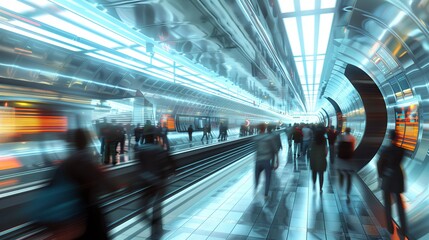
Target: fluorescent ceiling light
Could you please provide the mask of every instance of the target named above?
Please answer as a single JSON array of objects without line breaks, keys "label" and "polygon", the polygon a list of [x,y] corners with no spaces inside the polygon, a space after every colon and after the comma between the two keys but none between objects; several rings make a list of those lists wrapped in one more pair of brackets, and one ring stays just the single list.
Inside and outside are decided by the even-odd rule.
[{"label": "fluorescent ceiling light", "polygon": [[314,61],[306,61],[307,74],[307,78],[308,84],[312,84],[313,81],[312,76],[314,76]]},{"label": "fluorescent ceiling light", "polygon": [[140,47],[136,47],[135,49],[143,53],[147,52],[146,51],[146,47],[144,46],[138,46]]},{"label": "fluorescent ceiling light", "polygon": [[13,21],[9,22],[14,25],[39,34],[42,35],[58,40],[65,43],[79,47],[86,50],[90,50],[94,49],[94,48],[76,41],[70,39],[56,34],[50,32],[26,23],[16,20]]},{"label": "fluorescent ceiling light", "polygon": [[8,31],[14,32],[21,35],[31,38],[53,45],[66,49],[77,52],[82,50],[59,42],[52,40],[48,38],[44,37],[28,32],[22,30],[17,28],[8,26],[0,23],[0,28],[2,28]]},{"label": "fluorescent ceiling light", "polygon": [[315,8],[315,0],[301,0],[300,3],[300,7],[301,9],[300,8],[301,11],[314,10]]},{"label": "fluorescent ceiling light", "polygon": [[134,42],[111,31],[85,18],[74,13],[67,11],[63,11],[65,12],[60,12],[60,15],[63,16],[77,24],[83,26],[88,29],[92,31],[96,32],[108,37],[113,40],[114,40],[119,43],[124,44],[127,46],[130,46],[135,44]]},{"label": "fluorescent ceiling light", "polygon": [[125,63],[129,65],[132,65],[139,68],[143,68],[143,69],[147,67],[147,66],[132,60],[123,58],[123,57],[118,56],[112,53],[111,53],[104,51],[96,51],[96,53],[106,56],[110,58],[115,59],[121,62]]},{"label": "fluorescent ceiling light", "polygon": [[116,48],[120,46],[120,45],[103,37],[92,32],[88,31],[73,24],[65,21],[56,17],[49,15],[40,15],[42,16],[37,16],[33,18],[37,20],[58,29],[62,31],[65,31],[76,36],[80,38],[83,38],[91,42],[110,48]]},{"label": "fluorescent ceiling light", "polygon": [[124,54],[129,56],[132,57],[137,60],[145,63],[148,64],[150,63],[150,58],[149,56],[131,49],[127,48],[123,49],[118,49],[117,51]]},{"label": "fluorescent ceiling light", "polygon": [[305,55],[313,55],[314,53],[314,15],[309,15],[311,16],[303,16],[302,19],[303,32],[304,46]]},{"label": "fluorescent ceiling light", "polygon": [[280,11],[283,13],[295,12],[293,11],[295,11],[294,2],[293,0],[282,0],[278,1],[280,7]]},{"label": "fluorescent ceiling light", "polygon": [[35,8],[20,2],[16,0],[11,0],[7,1],[7,3],[4,1],[2,2],[1,7],[7,9],[16,13],[20,13],[21,14],[35,10]]},{"label": "fluorescent ceiling light", "polygon": [[316,76],[319,75],[319,77],[322,73],[323,68],[324,60],[317,60],[316,63],[316,68],[315,72]]},{"label": "fluorescent ceiling light", "polygon": [[175,73],[176,75],[183,76],[188,78],[188,76],[193,76],[188,73],[188,72],[181,70],[184,68],[180,67],[181,68],[177,67],[176,66]]},{"label": "fluorescent ceiling light", "polygon": [[170,72],[168,72],[160,70],[154,68],[151,68],[147,69],[149,72],[154,73],[158,75],[159,75],[163,76],[169,79],[168,81],[174,82],[172,81],[174,81],[174,77],[172,73]]},{"label": "fluorescent ceiling light", "polygon": [[162,55],[163,54],[156,53],[155,52],[154,57],[162,62],[167,65],[170,66],[174,64],[174,60],[172,60],[172,59]]},{"label": "fluorescent ceiling light", "polygon": [[320,54],[325,54],[326,52],[329,39],[332,25],[333,18],[334,14],[332,13],[328,13],[326,14],[321,14],[320,17],[319,33],[318,44],[318,48],[317,53]]},{"label": "fluorescent ceiling light", "polygon": [[335,8],[336,2],[336,0],[321,0],[321,9],[330,8]]},{"label": "fluorescent ceiling light", "polygon": [[104,56],[94,53],[90,53],[92,52],[88,53],[84,53],[87,55],[104,61],[112,63],[119,66],[124,66],[122,67],[133,69],[139,71],[141,70],[137,68],[124,63],[113,59],[108,57]]},{"label": "fluorescent ceiling light", "polygon": [[284,21],[284,23],[287,33],[290,45],[294,56],[300,56],[302,55],[301,50],[300,39],[299,37],[297,23],[296,18],[286,18],[282,20]]},{"label": "fluorescent ceiling light", "polygon": [[153,57],[151,62],[153,66],[160,68],[164,68],[173,67],[173,65],[170,65],[158,60],[154,58]]},{"label": "fluorescent ceiling light", "polygon": [[202,83],[206,83],[206,81],[202,79],[202,78],[198,76],[189,75],[184,77],[191,80],[194,82]]}]

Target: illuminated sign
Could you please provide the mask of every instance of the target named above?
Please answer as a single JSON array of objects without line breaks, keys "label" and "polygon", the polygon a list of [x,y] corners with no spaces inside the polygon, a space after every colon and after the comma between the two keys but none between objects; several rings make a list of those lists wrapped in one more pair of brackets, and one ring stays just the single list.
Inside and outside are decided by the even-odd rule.
[{"label": "illuminated sign", "polygon": [[418,134],[419,117],[418,114],[418,104],[412,104],[412,105],[400,107],[395,107],[395,120],[396,118],[395,130],[398,138],[397,139],[396,145],[403,148],[407,150],[413,151],[415,148],[417,142]]}]

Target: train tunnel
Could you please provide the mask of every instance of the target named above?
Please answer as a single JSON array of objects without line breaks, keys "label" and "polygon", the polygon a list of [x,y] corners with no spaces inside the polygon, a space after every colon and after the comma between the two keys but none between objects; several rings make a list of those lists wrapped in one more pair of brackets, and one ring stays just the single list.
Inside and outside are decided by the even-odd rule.
[{"label": "train tunnel", "polygon": [[[380,188],[377,164],[383,151],[390,143],[388,132],[394,130],[398,138],[396,145],[405,151],[402,167],[405,178],[405,190],[401,195],[405,203],[408,239],[429,239],[428,220],[429,141],[425,111],[427,107],[429,59],[429,1],[425,0],[246,0],[226,1],[158,0],[150,1],[108,0],[65,1],[59,0],[9,0],[0,4],[0,197],[2,214],[10,214],[19,208],[16,204],[28,198],[27,193],[39,188],[48,181],[48,175],[71,151],[67,138],[67,131],[83,127],[89,130],[95,153],[114,175],[131,175],[125,169],[133,164],[133,146],[138,145],[137,130],[153,125],[168,132],[168,141],[160,137],[158,142],[180,159],[184,168],[222,152],[238,152],[243,159],[252,149],[251,141],[261,124],[275,125],[283,143],[284,171],[289,171],[291,182],[274,181],[277,187],[295,182],[300,190],[302,179],[311,183],[309,166],[292,164],[285,129],[293,125],[319,124],[324,127],[333,127],[339,134],[349,128],[356,141],[353,172],[355,197],[354,206],[345,204],[334,180],[339,177],[329,169],[324,175],[331,181],[330,190],[322,193],[337,199],[340,219],[333,225],[328,224],[329,213],[319,220],[323,228],[297,225],[288,220],[280,223],[271,219],[280,214],[275,210],[264,217],[272,220],[260,226],[262,213],[257,216],[242,214],[255,220],[251,226],[237,222],[234,228],[217,234],[213,229],[189,233],[184,239],[197,236],[220,238],[249,237],[279,239],[382,239],[390,237],[385,231],[383,192]],[[0,238],[22,238],[32,226],[24,216],[16,213],[8,223],[2,216]],[[124,141],[115,153],[104,153],[102,127],[120,127]],[[289,196],[284,189],[277,200],[281,202],[275,209],[287,208]],[[184,229],[170,225],[169,233],[187,232],[192,224]],[[398,229],[402,228],[397,211],[393,211],[392,220]],[[369,216],[350,212],[352,208],[369,209]],[[360,220],[359,231],[353,227],[352,214]],[[110,223],[114,230],[128,221]],[[121,240],[123,229],[111,235]],[[267,209],[270,204],[266,203],[251,209]],[[148,236],[139,234],[126,237],[140,239]],[[310,195],[304,195],[305,201],[313,203]],[[204,216],[218,226],[224,224]],[[298,189],[293,198],[300,202]],[[291,210],[291,218],[301,219]],[[374,217],[373,225],[364,220]],[[232,163],[224,168],[236,169]],[[165,237],[174,239],[174,233]],[[327,201],[320,198],[319,205]]]}]

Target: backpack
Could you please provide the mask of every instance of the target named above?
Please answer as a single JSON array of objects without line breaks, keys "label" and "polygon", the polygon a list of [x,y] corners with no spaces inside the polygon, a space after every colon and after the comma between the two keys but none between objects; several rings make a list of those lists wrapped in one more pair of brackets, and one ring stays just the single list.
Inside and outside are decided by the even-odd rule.
[{"label": "backpack", "polygon": [[340,141],[338,147],[338,157],[342,159],[348,160],[352,158],[354,150],[353,147],[353,143],[351,142],[344,141]]}]

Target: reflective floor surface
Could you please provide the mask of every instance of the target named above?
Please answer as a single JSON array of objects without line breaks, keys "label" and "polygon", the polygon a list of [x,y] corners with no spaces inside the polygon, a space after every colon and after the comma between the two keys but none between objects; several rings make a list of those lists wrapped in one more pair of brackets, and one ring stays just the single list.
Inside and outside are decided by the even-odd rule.
[{"label": "reflective floor surface", "polygon": [[[270,193],[267,199],[263,196],[265,174],[261,175],[261,181],[256,192],[254,190],[254,163],[253,157],[249,157],[246,164],[240,169],[238,173],[226,180],[223,184],[201,198],[192,198],[191,206],[185,209],[178,214],[164,216],[163,235],[160,239],[306,239],[400,239],[396,236],[391,237],[387,230],[381,226],[377,219],[371,211],[367,201],[359,191],[354,183],[352,190],[350,202],[347,199],[344,188],[340,188],[335,173],[325,172],[325,179],[323,193],[319,193],[318,182],[316,182],[317,187],[313,188],[310,171],[303,157],[297,159],[295,165],[290,152],[286,147],[281,154],[280,167],[272,173]],[[114,239],[151,239],[150,225],[146,221],[142,222],[114,237]]]}]

